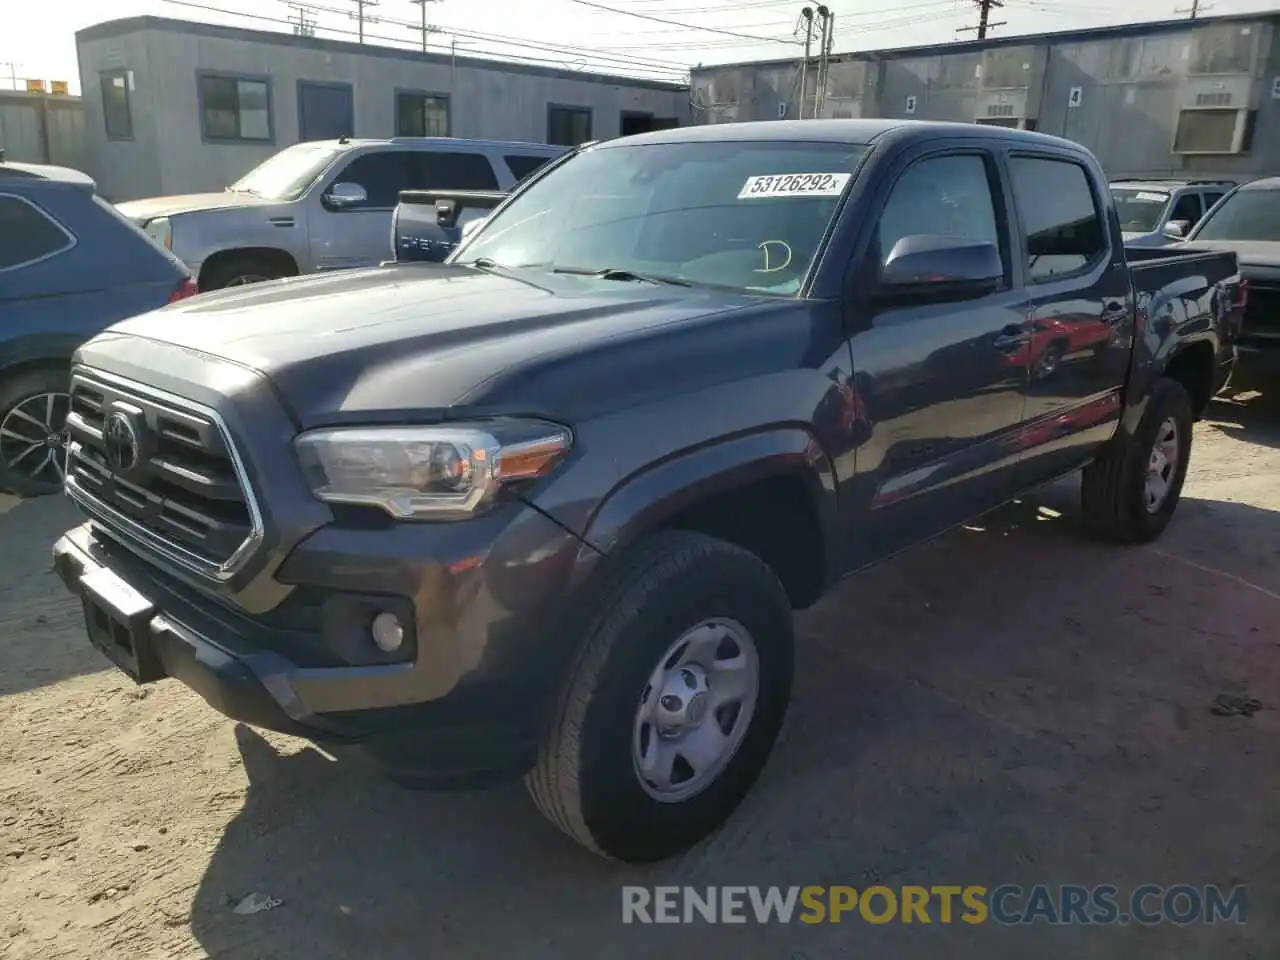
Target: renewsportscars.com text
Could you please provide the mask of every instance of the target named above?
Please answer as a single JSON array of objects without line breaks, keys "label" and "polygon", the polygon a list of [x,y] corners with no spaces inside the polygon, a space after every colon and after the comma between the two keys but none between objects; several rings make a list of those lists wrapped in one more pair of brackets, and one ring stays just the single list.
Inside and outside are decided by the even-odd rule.
[{"label": "renewsportscars.com text", "polygon": [[862,922],[872,924],[994,924],[1005,925],[1044,923],[1052,925],[1203,924],[1247,922],[1248,888],[1186,885],[1163,886],[1147,884],[1123,893],[1117,886],[1048,885],[1020,886],[947,885],[855,888],[851,886],[760,887],[756,886],[688,887],[622,887],[622,918],[624,923],[757,923],[762,924]]}]

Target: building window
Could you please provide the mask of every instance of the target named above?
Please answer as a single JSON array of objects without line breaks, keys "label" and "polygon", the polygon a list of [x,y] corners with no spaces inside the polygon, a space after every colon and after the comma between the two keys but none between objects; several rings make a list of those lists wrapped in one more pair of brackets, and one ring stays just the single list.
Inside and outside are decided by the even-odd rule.
[{"label": "building window", "polygon": [[8,270],[48,259],[70,248],[75,242],[74,238],[50,217],[28,200],[12,195],[0,195],[0,271]]},{"label": "building window", "polygon": [[558,106],[548,106],[548,122],[547,143],[555,145],[576,146],[592,139],[592,113],[589,108]]},{"label": "building window", "polygon": [[396,135],[404,137],[450,137],[450,121],[449,98],[443,95],[414,92],[396,92]]},{"label": "building window", "polygon": [[208,140],[270,141],[272,137],[269,82],[264,79],[251,79],[201,73],[198,77],[198,91],[203,137]]},{"label": "building window", "polygon": [[129,72],[121,70],[101,74],[101,86],[106,134],[109,139],[132,140],[133,136],[130,99],[128,86]]}]

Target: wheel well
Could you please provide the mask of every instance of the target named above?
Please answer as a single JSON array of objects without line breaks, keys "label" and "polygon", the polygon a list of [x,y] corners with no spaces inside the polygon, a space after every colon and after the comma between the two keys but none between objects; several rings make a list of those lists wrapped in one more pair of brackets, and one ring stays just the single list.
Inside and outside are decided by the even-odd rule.
[{"label": "wheel well", "polygon": [[210,272],[230,262],[243,260],[269,264],[287,275],[297,275],[299,271],[295,259],[288,253],[277,248],[252,247],[225,250],[217,252],[206,259],[201,266],[199,284],[202,292],[207,289],[205,283]]},{"label": "wheel well", "polygon": [[821,525],[809,490],[799,477],[777,477],[763,479],[709,495],[688,505],[660,525],[660,529],[678,529],[703,533],[735,544],[755,554],[769,566],[782,584],[794,609],[802,609],[811,605],[822,595],[825,579],[825,554]]},{"label": "wheel well", "polygon": [[1212,396],[1214,365],[1214,351],[1210,344],[1202,341],[1189,345],[1172,357],[1164,372],[1165,376],[1181,384],[1191,397],[1193,417],[1198,420],[1203,414]]},{"label": "wheel well", "polygon": [[70,371],[71,359],[69,355],[65,357],[41,357],[17,362],[0,367],[0,388],[6,383],[33,371],[45,369],[60,369]]}]

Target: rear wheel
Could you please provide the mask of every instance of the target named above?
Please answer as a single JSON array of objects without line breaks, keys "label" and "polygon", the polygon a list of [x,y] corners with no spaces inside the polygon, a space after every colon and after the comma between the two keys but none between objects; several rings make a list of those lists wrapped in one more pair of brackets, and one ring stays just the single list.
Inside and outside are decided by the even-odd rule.
[{"label": "rear wheel", "polygon": [[590,603],[589,626],[527,785],[538,808],[570,837],[601,855],[632,862],[656,861],[686,850],[720,825],[741,802],[766,763],[786,712],[791,689],[793,632],[790,606],[780,582],[760,559],[734,545],[699,534],[671,532],[656,535],[620,561]]},{"label": "rear wheel", "polygon": [[1193,418],[1190,398],[1184,386],[1168,378],[1156,382],[1136,432],[1124,441],[1118,440],[1104,455],[1084,469],[1082,484],[1082,503],[1085,526],[1101,539],[1138,544],[1153,540],[1161,534],[1176,511],[1190,458]]},{"label": "rear wheel", "polygon": [[65,458],[66,420],[70,405],[68,372],[65,368],[49,367],[28,371],[0,384],[0,488],[23,497],[33,497],[54,493],[62,489]]}]

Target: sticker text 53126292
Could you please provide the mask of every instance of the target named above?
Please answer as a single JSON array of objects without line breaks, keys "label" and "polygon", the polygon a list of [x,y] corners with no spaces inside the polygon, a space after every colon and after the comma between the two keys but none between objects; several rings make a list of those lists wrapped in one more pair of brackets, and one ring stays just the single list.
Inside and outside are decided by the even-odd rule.
[{"label": "sticker text 53126292", "polygon": [[769,197],[835,197],[842,194],[851,177],[851,173],[796,173],[792,174],[760,175],[749,177],[737,196],[738,200]]}]

